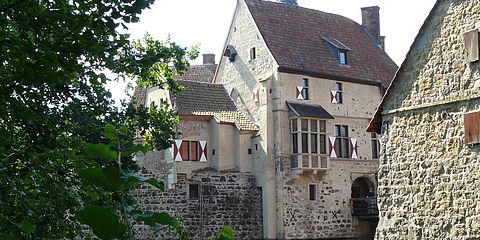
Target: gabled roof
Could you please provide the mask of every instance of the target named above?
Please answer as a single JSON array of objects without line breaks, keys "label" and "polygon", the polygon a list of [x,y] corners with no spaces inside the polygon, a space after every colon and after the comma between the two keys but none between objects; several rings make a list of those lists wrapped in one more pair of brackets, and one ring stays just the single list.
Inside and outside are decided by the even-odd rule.
[{"label": "gabled roof", "polygon": [[240,130],[253,131],[258,130],[258,127],[241,112],[237,108],[227,92],[223,85],[219,84],[207,83],[188,81],[179,81],[179,85],[188,87],[179,93],[175,98],[175,106],[179,115],[194,116],[211,116],[217,118],[222,123],[228,123],[235,124]]},{"label": "gabled roof", "polygon": [[429,14],[422,25],[409,50],[404,60],[389,85],[387,90],[383,97],[381,102],[377,108],[372,119],[369,124],[366,130],[368,132],[372,132],[381,133],[382,117],[383,105],[386,98],[390,95],[392,90],[395,86],[397,77],[402,73],[408,59],[412,53],[413,47],[418,40],[420,36],[424,31],[426,29],[427,25],[434,16],[434,12],[441,1],[442,0],[437,0],[431,10]]},{"label": "gabled roof", "polygon": [[310,117],[315,118],[330,119],[334,119],[334,117],[327,112],[322,106],[315,104],[308,104],[295,102],[291,102],[287,101],[287,106],[291,109],[293,113],[299,117]]},{"label": "gabled roof", "polygon": [[[377,44],[361,25],[345,17],[288,4],[258,0],[246,0],[247,5],[267,45],[280,67],[279,71],[290,71],[294,70],[303,72],[316,73],[326,77],[353,79],[382,82],[384,86],[388,86],[397,69],[397,65],[393,61]],[[322,38],[338,40],[343,45],[351,49],[348,53],[348,66],[341,65],[337,59],[331,52],[327,44]]]},{"label": "gabled roof", "polygon": [[203,65],[193,65],[182,75],[177,75],[176,74],[175,79],[179,80],[190,81],[201,82],[205,82],[209,83],[213,81],[213,77],[214,77],[217,66],[216,64],[205,64]]}]

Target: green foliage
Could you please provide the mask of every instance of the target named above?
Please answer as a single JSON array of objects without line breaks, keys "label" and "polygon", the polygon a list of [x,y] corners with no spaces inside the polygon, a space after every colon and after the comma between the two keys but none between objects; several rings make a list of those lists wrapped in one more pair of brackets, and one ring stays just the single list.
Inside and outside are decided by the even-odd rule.
[{"label": "green foliage", "polygon": [[[135,146],[132,139],[137,130],[146,134],[153,147],[160,150],[169,146],[175,133],[172,129],[178,121],[172,110],[135,108],[131,105],[119,110],[113,107],[111,96],[104,86],[109,79],[101,72],[108,71],[118,74],[119,78],[134,78],[141,84],[160,85],[176,92],[182,89],[173,81],[173,75],[188,68],[188,59],[196,57],[197,50],[188,51],[169,41],[156,41],[148,36],[143,40],[131,43],[127,34],[120,34],[117,30],[127,23],[138,21],[140,13],[152,4],[153,0],[49,0],[1,0],[0,6],[0,111],[0,239],[59,239],[90,238],[88,231],[84,231],[80,222],[90,225],[94,233],[103,238],[127,238],[131,232],[126,219],[134,202],[124,193],[137,183],[144,182],[162,188],[162,183],[131,174],[140,169],[132,159],[132,154],[138,151],[148,151],[148,146]],[[103,210],[102,217],[106,223],[108,219],[126,226],[124,231],[116,227],[110,233],[96,229],[104,223],[90,219],[96,207]]]}]

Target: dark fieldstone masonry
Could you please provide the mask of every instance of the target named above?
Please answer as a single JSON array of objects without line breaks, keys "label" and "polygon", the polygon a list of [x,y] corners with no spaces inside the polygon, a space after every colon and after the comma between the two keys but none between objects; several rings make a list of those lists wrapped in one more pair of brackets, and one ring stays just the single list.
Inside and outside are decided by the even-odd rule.
[{"label": "dark fieldstone masonry", "polygon": [[[230,226],[235,230],[235,239],[258,239],[262,237],[262,193],[255,185],[255,180],[253,176],[245,173],[217,171],[212,168],[191,173],[186,179],[179,179],[174,189],[162,192],[148,185],[142,185],[132,193],[137,200],[141,208],[152,211],[165,211],[181,220],[186,227],[190,228],[192,233],[195,233],[194,239],[209,239],[215,236],[223,226]],[[154,228],[139,224],[135,226],[137,239],[179,239],[170,229],[160,226]],[[154,177],[161,181],[166,182],[167,175],[162,171],[150,171],[142,173],[148,177]],[[189,184],[199,184],[199,199],[190,199],[189,191]]]}]

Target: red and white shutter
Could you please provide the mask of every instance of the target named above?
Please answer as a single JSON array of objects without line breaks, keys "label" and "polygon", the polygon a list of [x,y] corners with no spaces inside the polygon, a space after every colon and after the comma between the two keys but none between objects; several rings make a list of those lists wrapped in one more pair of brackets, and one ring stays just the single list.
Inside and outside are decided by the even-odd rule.
[{"label": "red and white shutter", "polygon": [[259,89],[257,88],[256,87],[253,91],[253,100],[254,102],[258,102],[259,100]]},{"label": "red and white shutter", "polygon": [[329,137],[329,143],[330,157],[337,158],[337,155],[335,151],[335,147],[336,137]]},{"label": "red and white shutter", "polygon": [[304,87],[302,86],[297,86],[296,89],[296,98],[300,100],[304,100]]},{"label": "red and white shutter", "polygon": [[350,146],[352,150],[351,154],[351,158],[356,159],[358,158],[358,143],[357,139],[352,139],[354,138],[350,139]]},{"label": "red and white shutter", "polygon": [[199,142],[200,144],[200,162],[206,162],[207,160],[207,142],[205,141],[201,141]]},{"label": "red and white shutter", "polygon": [[331,91],[331,103],[337,104],[338,102],[338,97],[337,99],[338,91]]},{"label": "red and white shutter", "polygon": [[174,161],[179,162],[183,161],[181,156],[180,151],[179,151],[182,144],[182,140],[175,140],[174,149]]}]

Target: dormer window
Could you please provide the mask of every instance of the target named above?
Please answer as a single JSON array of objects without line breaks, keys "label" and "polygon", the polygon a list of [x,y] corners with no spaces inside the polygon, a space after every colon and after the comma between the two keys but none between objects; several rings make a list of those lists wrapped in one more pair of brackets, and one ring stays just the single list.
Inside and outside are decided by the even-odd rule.
[{"label": "dormer window", "polygon": [[347,51],[341,50],[339,52],[339,60],[341,64],[346,65],[347,65]]},{"label": "dormer window", "polygon": [[330,51],[340,64],[344,65],[348,65],[348,61],[347,54],[351,49],[344,44],[338,40],[334,38],[331,38],[321,37],[328,46],[330,50]]}]

